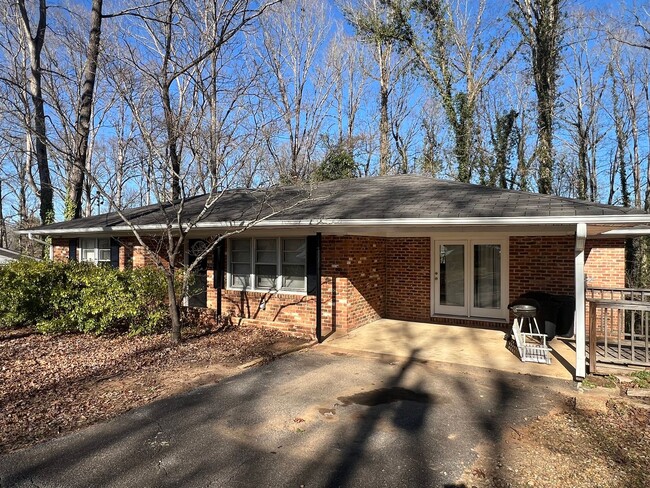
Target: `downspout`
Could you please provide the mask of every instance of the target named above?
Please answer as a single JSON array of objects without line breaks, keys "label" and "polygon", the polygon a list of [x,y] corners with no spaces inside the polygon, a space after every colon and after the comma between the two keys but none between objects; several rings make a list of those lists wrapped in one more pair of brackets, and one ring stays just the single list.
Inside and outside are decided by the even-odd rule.
[{"label": "downspout", "polygon": [[575,262],[575,332],[576,350],[575,381],[580,382],[585,378],[586,372],[586,333],[585,314],[586,310],[585,305],[585,279],[584,266],[585,262],[584,255],[585,243],[587,235],[587,225],[579,222],[576,227]]},{"label": "downspout", "polygon": [[321,274],[321,234],[319,231],[316,235],[316,336],[318,343],[322,343],[324,339],[322,333],[322,297]]},{"label": "downspout", "polygon": [[44,240],[37,238],[32,235],[32,231],[27,233],[28,240],[38,243],[45,246],[48,250],[49,260],[53,262],[54,256],[54,249],[51,242],[48,242]]},{"label": "downspout", "polygon": [[48,242],[38,238],[34,237],[31,232],[28,232],[27,235],[29,240],[33,241],[46,246],[50,247],[51,245],[52,244]]}]

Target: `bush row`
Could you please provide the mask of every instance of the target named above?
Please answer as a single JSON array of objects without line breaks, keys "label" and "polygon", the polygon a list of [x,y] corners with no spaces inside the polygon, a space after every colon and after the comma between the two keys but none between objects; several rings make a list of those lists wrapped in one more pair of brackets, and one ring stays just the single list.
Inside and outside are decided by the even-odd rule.
[{"label": "bush row", "polygon": [[154,267],[121,271],[105,266],[96,266],[89,263],[21,260],[0,267],[0,327],[7,328],[34,326],[43,333],[78,332],[101,334],[109,332],[128,332],[132,334],[151,333],[163,329],[168,323],[168,311],[166,303],[166,285],[163,273]]}]

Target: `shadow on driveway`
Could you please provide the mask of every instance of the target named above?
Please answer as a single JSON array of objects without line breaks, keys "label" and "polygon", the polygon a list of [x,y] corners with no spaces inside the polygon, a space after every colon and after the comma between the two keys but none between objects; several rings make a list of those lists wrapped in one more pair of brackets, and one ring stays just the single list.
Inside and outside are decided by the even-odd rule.
[{"label": "shadow on driveway", "polygon": [[11,486],[155,486],[453,486],[462,473],[476,458],[473,448],[483,440],[498,440],[508,425],[515,425],[525,418],[543,414],[562,400],[556,392],[568,384],[481,369],[468,373],[414,359],[416,349],[408,359],[391,361],[325,353],[312,350],[294,354],[212,385],[129,412],[111,422],[96,425],[60,439],[0,457],[0,487]]}]

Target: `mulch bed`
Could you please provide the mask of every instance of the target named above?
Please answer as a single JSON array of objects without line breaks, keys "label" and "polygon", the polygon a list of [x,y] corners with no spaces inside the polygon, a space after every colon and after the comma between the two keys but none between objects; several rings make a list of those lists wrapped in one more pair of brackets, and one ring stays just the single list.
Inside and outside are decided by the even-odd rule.
[{"label": "mulch bed", "polygon": [[[179,391],[179,385],[169,388],[169,381],[188,376],[188,371],[218,371],[221,377],[225,375],[224,371],[258,358],[271,358],[279,351],[300,345],[306,341],[293,338],[276,331],[239,325],[225,329],[213,330],[208,329],[184,331],[182,345],[175,347],[171,346],[168,334],[134,337],[120,335],[99,337],[77,334],[46,336],[25,329],[17,331],[0,331],[0,453],[14,450],[96,422],[108,419],[126,411]],[[181,390],[197,386],[195,381],[181,384]]]}]

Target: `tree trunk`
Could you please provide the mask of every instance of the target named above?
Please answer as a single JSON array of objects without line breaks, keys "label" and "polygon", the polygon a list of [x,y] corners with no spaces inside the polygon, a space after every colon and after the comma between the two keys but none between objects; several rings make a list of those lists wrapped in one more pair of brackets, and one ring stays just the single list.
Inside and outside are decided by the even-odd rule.
[{"label": "tree trunk", "polygon": [[82,217],[82,197],[84,186],[85,167],[88,154],[90,123],[92,112],[97,66],[101,39],[102,17],[102,6],[103,0],[92,0],[91,24],[87,54],[83,75],[83,82],[75,126],[72,162],[68,178],[66,219],[76,219]]},{"label": "tree trunk", "polygon": [[3,213],[3,204],[2,185],[2,181],[0,181],[0,247],[8,247],[7,236],[4,216]]},{"label": "tree trunk", "polygon": [[42,92],[42,80],[41,53],[44,42],[46,29],[46,13],[47,9],[46,0],[39,0],[39,20],[35,35],[32,35],[30,24],[24,0],[18,0],[23,29],[29,49],[30,60],[29,91],[34,107],[34,119],[35,151],[40,183],[40,217],[43,224],[53,223],[54,219],[53,192],[47,154],[46,122]]},{"label": "tree trunk", "polygon": [[390,157],[389,134],[390,130],[388,110],[389,98],[389,74],[388,64],[389,52],[381,40],[377,42],[379,67],[380,71],[380,121],[379,125],[380,139],[380,147],[379,170],[379,175],[387,175],[390,164]]},{"label": "tree trunk", "polygon": [[539,163],[538,182],[538,192],[544,194],[548,194],[552,193],[553,169],[554,164],[553,159],[553,106],[555,98],[548,93],[544,89],[538,90],[538,118],[537,122],[539,134],[539,141],[537,153]]},{"label": "tree trunk", "polygon": [[539,137],[537,152],[537,157],[539,164],[537,187],[540,193],[548,194],[552,192],[554,158],[553,147],[553,127],[555,104],[557,96],[557,79],[560,59],[561,25],[561,6],[562,0],[513,0],[519,14],[513,16],[515,23],[521,32],[531,51],[531,64],[537,101],[537,122]]},{"label": "tree trunk", "polygon": [[[644,209],[646,212],[650,212],[650,149],[647,154],[646,175],[645,195],[644,200]],[[647,138],[648,148],[650,148],[650,88],[647,82],[644,87],[644,91],[646,110],[646,117],[647,121],[646,125],[647,129],[646,132]]]},{"label": "tree trunk", "polygon": [[175,11],[175,2],[170,2],[165,25],[166,32],[165,38],[164,55],[161,72],[162,90],[161,96],[164,114],[165,126],[167,134],[167,149],[171,172],[171,180],[172,200],[176,200],[181,197],[180,176],[180,160],[178,148],[178,140],[177,123],[172,105],[170,92],[172,81],[169,77],[169,66],[172,53],[172,46],[173,26]]},{"label": "tree trunk", "polygon": [[166,270],[165,274],[167,283],[168,291],[169,308],[171,323],[171,340],[172,344],[177,345],[181,343],[181,332],[180,309],[176,295],[175,284],[175,276],[173,270]]},{"label": "tree trunk", "polygon": [[578,98],[576,127],[578,140],[578,157],[577,180],[577,195],[579,199],[587,200],[587,177],[589,169],[588,156],[588,133],[584,123],[583,110],[579,92]]}]

